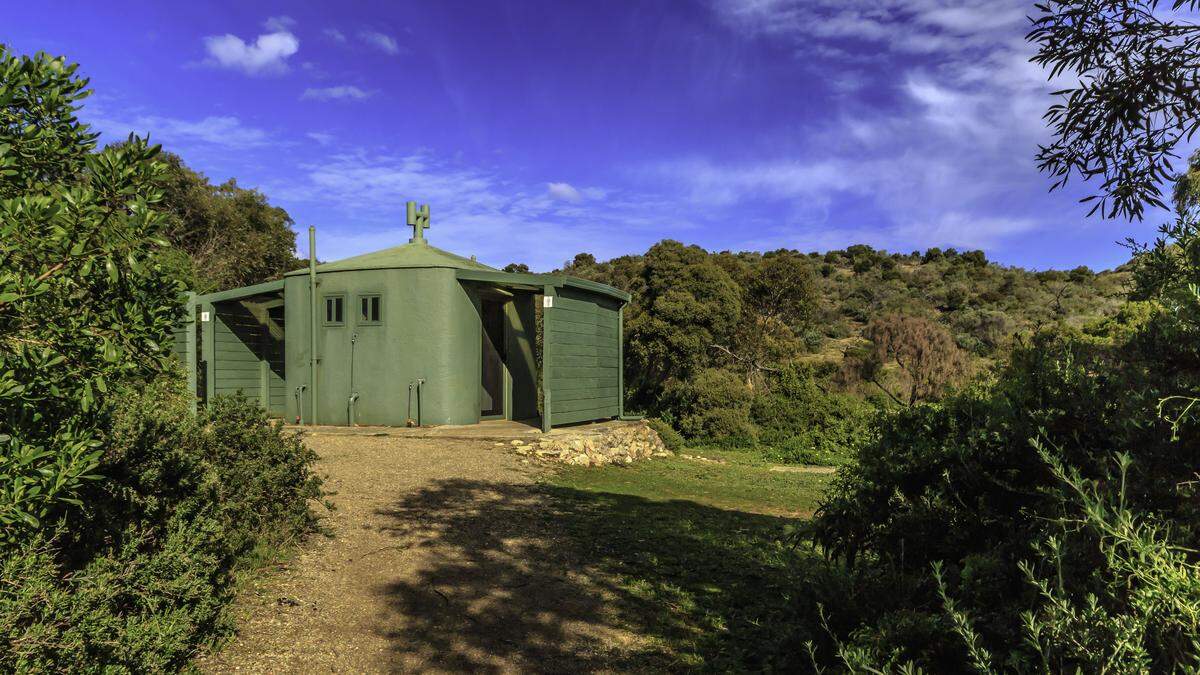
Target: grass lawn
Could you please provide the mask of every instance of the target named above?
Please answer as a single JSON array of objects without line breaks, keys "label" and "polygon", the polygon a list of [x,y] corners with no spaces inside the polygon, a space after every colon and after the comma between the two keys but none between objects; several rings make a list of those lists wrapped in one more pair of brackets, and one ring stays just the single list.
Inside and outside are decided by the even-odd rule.
[{"label": "grass lawn", "polygon": [[726,671],[804,669],[807,663],[803,642],[813,636],[815,602],[803,583],[824,566],[807,546],[796,546],[791,533],[812,513],[831,478],[829,474],[776,472],[750,452],[687,451],[722,460],[722,464],[679,458],[655,459],[627,467],[566,468],[547,478],[545,487],[560,499],[563,524],[573,545],[585,550],[585,559],[620,580],[625,621],[635,630],[651,637],[656,650],[629,668],[689,668]]},{"label": "grass lawn", "polygon": [[610,467],[601,469],[572,467],[557,474],[551,481],[556,485],[588,492],[636,496],[656,502],[684,500],[701,505],[753,514],[799,517],[809,517],[815,508],[832,475],[819,469],[812,472],[777,472],[754,451],[725,451],[708,449],[703,451],[689,450],[684,453],[718,461],[711,462],[675,457],[637,463],[628,467]]}]

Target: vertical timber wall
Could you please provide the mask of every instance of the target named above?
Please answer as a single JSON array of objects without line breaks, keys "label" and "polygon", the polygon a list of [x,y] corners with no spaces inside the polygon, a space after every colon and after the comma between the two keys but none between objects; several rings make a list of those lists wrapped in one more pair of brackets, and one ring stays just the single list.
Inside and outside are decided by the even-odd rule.
[{"label": "vertical timber wall", "polygon": [[557,288],[550,307],[544,309],[544,385],[549,394],[549,424],[558,425],[617,417],[621,414],[621,351],[620,302],[609,297],[568,287]]}]

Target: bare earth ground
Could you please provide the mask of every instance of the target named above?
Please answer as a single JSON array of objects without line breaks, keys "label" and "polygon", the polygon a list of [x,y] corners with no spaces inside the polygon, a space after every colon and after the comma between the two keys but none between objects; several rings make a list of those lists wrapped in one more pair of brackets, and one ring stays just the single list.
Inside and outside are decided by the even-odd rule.
[{"label": "bare earth ground", "polygon": [[[331,432],[310,434],[306,440],[320,456],[319,468],[336,508],[325,521],[333,536],[316,538],[280,571],[240,598],[238,609],[239,635],[220,652],[199,662],[205,672],[510,672],[620,669],[625,656],[639,649],[641,638],[623,628],[610,600],[615,583],[576,558],[579,549],[555,544],[563,536],[544,495],[534,487],[536,469],[498,445],[499,438],[442,435],[347,435]],[[501,429],[510,439],[529,430]]]}]

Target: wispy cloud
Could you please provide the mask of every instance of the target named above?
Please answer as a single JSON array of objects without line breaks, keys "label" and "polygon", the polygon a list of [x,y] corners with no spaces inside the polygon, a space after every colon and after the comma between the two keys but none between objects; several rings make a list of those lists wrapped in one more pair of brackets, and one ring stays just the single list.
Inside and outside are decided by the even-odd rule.
[{"label": "wispy cloud", "polygon": [[400,53],[400,48],[396,40],[391,36],[381,32],[370,30],[363,30],[358,33],[359,39],[365,44],[390,55],[395,55]]},{"label": "wispy cloud", "polygon": [[333,134],[322,132],[309,132],[304,135],[310,139],[316,141],[319,145],[324,146],[330,145],[336,138]]},{"label": "wispy cloud", "polygon": [[208,58],[207,62],[216,66],[238,70],[253,75],[276,73],[287,71],[287,59],[298,52],[300,43],[297,37],[289,30],[294,21],[287,17],[274,17],[267,20],[264,25],[269,32],[258,36],[252,43],[232,34],[204,37],[204,43]]},{"label": "wispy cloud", "polygon": [[343,32],[335,28],[327,28],[322,31],[324,35],[335,42],[342,43],[346,43],[347,38]]},{"label": "wispy cloud", "polygon": [[645,248],[654,241],[683,227],[669,203],[645,196],[614,193],[597,188],[570,188],[579,199],[569,201],[551,193],[549,183],[521,184],[497,169],[462,165],[422,152],[391,156],[359,151],[328,156],[303,167],[302,181],[264,186],[265,192],[284,203],[318,204],[337,215],[337,236],[321,244],[323,257],[334,259],[404,242],[403,205],[409,199],[431,204],[433,227],[427,236],[436,245],[464,254],[486,252],[485,262],[497,265],[520,261],[542,270],[552,269],[583,249],[605,258]]},{"label": "wispy cloud", "polygon": [[322,88],[308,88],[302,94],[301,99],[308,100],[328,101],[332,100],[361,101],[370,98],[375,92],[351,85],[339,85]]},{"label": "wispy cloud", "polygon": [[583,196],[580,191],[570,184],[565,182],[551,182],[547,184],[547,192],[552,198],[569,202],[578,202],[582,200]]},{"label": "wispy cloud", "polygon": [[[856,87],[829,87],[838,96],[824,128],[807,129],[802,151],[790,157],[767,157],[745,163],[687,159],[666,166],[688,196],[717,204],[742,206],[763,199],[789,199],[808,206],[836,201],[858,204],[877,216],[872,239],[897,245],[994,245],[1037,228],[1060,227],[1073,216],[1082,224],[1082,214],[1037,212],[1011,195],[1044,193],[1048,186],[1031,160],[1038,143],[1049,137],[1040,117],[1057,82],[1048,82],[1041,69],[1027,61],[1033,50],[1023,40],[1027,2],[1019,0],[713,0],[714,13],[743,40],[767,40],[792,47],[798,59],[836,80],[853,77]],[[870,97],[861,96],[861,81],[874,82]],[[803,216],[820,218],[811,208]],[[832,222],[830,227],[857,227]]]},{"label": "wispy cloud", "polygon": [[124,139],[129,133],[151,136],[151,140],[173,147],[184,145],[201,144],[228,149],[242,150],[260,147],[275,142],[267,131],[244,124],[239,118],[232,116],[210,116],[194,120],[155,115],[138,115],[131,118],[121,119],[104,115],[104,109],[93,106],[93,112],[100,112],[88,120],[94,127],[112,140]]},{"label": "wispy cloud", "polygon": [[284,31],[289,32],[296,26],[297,21],[290,16],[282,15],[281,16],[269,17],[263,24],[266,30],[278,32]]},{"label": "wispy cloud", "polygon": [[[718,16],[731,26],[745,34],[771,36],[786,39],[802,36],[818,41],[845,40],[882,46],[899,53],[921,54],[972,49],[986,46],[1020,31],[1029,8],[1025,2],[1007,0],[714,0],[713,7]],[[807,45],[796,43],[797,49],[805,49]]]}]

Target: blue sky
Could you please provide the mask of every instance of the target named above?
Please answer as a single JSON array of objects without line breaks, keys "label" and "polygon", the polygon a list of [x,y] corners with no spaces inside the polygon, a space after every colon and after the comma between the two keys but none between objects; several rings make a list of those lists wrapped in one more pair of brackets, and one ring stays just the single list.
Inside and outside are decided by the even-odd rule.
[{"label": "blue sky", "polygon": [[1136,224],[1085,217],[1080,185],[1052,194],[1032,163],[1037,143],[1049,137],[1039,120],[1051,89],[1023,41],[1030,3],[1001,0],[741,0],[560,2],[150,2],[58,3],[52,13],[31,2],[8,7],[1,39],[20,51],[46,50],[80,62],[96,90],[83,115],[110,139],[145,132],[216,182],[232,176],[288,210],[301,230],[316,224],[320,258],[333,259],[405,242],[404,201],[412,199],[432,204],[431,243],[499,266],[516,260],[545,271],[586,250],[602,258],[639,251],[668,236],[716,250],[829,249],[859,243],[905,252],[930,246],[982,248],[996,261],[1032,267],[1115,266],[1128,257],[1116,240],[1151,237],[1163,213]]}]

